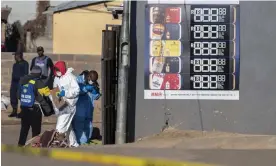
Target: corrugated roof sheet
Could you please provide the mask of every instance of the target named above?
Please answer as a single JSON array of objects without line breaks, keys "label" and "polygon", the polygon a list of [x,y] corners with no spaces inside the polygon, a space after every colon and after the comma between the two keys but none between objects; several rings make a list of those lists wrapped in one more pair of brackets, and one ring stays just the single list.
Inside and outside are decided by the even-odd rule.
[{"label": "corrugated roof sheet", "polygon": [[91,0],[89,1],[73,1],[65,2],[59,5],[54,8],[54,12],[58,12],[66,10],[69,10],[75,8],[86,6],[97,3],[101,2],[105,2],[101,0]]}]

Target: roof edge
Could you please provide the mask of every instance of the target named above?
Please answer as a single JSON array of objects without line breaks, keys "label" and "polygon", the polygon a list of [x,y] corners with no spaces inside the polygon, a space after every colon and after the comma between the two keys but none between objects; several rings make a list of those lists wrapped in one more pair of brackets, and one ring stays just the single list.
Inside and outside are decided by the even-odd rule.
[{"label": "roof edge", "polygon": [[92,2],[88,4],[78,6],[66,9],[58,10],[53,11],[53,14],[58,13],[64,12],[69,10],[73,10],[78,8],[87,7],[88,6],[100,4],[101,3],[110,2],[112,1],[99,1],[97,2]]}]

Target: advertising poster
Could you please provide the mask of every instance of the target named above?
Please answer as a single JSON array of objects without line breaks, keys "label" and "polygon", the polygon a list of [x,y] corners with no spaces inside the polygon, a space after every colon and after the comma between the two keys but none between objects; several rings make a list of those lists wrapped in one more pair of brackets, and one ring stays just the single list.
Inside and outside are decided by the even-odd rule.
[{"label": "advertising poster", "polygon": [[145,80],[144,99],[191,99],[214,100],[239,100],[240,54],[240,21],[239,16],[240,14],[238,1],[217,1],[213,4],[207,0],[202,3],[194,3],[190,0],[186,4],[168,1],[161,3],[153,1],[149,1],[145,8],[145,61],[144,74]]}]

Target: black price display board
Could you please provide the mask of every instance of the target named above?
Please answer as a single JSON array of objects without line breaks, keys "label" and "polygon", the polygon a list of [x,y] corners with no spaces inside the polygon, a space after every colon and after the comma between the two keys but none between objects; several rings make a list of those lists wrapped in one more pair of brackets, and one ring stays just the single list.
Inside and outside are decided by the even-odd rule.
[{"label": "black price display board", "polygon": [[239,9],[239,3],[210,4],[207,0],[202,4],[194,4],[190,0],[190,4],[162,3],[151,3],[150,0],[146,6],[145,23],[145,82],[144,99],[192,99],[215,100],[239,100],[240,51],[239,38],[240,34]]}]

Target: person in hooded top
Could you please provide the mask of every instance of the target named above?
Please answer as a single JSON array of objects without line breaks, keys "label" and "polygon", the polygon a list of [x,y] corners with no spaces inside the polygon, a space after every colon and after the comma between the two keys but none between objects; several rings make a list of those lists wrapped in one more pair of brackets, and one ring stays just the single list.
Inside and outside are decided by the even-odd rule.
[{"label": "person in hooded top", "polygon": [[17,114],[18,104],[18,99],[17,97],[18,89],[20,78],[26,75],[28,75],[29,70],[29,66],[28,62],[23,59],[23,53],[21,52],[15,52],[14,54],[15,62],[12,69],[12,77],[10,91],[10,102],[13,109],[12,113],[8,116],[11,117],[16,117],[20,118],[21,117],[21,113]]},{"label": "person in hooded top", "polygon": [[58,133],[63,134],[65,135],[63,136],[68,136],[69,134],[69,145],[72,147],[78,147],[79,145],[77,142],[74,131],[72,129],[71,123],[76,111],[76,105],[80,91],[79,85],[78,85],[76,77],[72,74],[73,68],[66,68],[66,65],[64,61],[58,61],[54,66],[54,74],[55,76],[53,86],[55,88],[59,88],[60,92],[56,95],[59,97],[63,98],[64,100],[67,104],[67,106],[63,108],[56,113],[57,115],[57,120],[56,129]]},{"label": "person in hooded top", "polygon": [[81,73],[77,78],[77,80],[79,84],[80,89],[80,93],[78,101],[76,107],[76,113],[73,119],[73,123],[72,123],[74,131],[76,135],[76,138],[79,144],[84,144],[89,143],[91,136],[92,138],[93,124],[92,126],[93,118],[94,104],[94,100],[98,100],[100,97],[99,89],[99,85],[97,81],[98,77],[98,73],[96,71],[92,71],[88,72],[87,70]]}]

